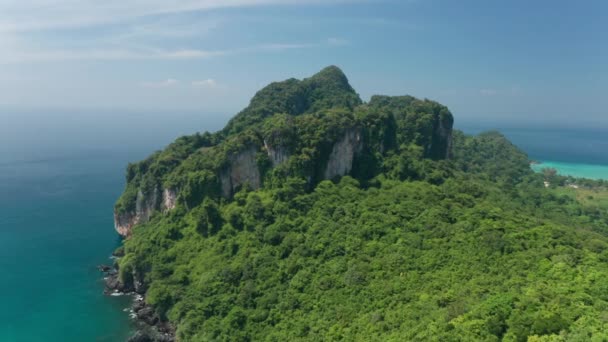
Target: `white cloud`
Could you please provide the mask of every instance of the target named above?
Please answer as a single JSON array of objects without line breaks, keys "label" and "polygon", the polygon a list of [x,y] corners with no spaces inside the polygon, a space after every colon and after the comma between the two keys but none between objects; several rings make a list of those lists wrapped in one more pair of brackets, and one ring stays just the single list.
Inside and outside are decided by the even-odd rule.
[{"label": "white cloud", "polygon": [[[328,0],[177,0],[170,1],[162,0],[57,0],[0,0],[0,31],[19,32],[41,30],[74,28],[99,25],[114,22],[118,22],[146,16],[201,11],[207,11],[222,8],[247,7],[270,5],[288,5],[323,4],[328,2]],[[329,0],[332,2],[350,2],[347,0]]]},{"label": "white cloud", "polygon": [[[0,64],[30,62],[89,60],[138,60],[205,59],[229,55],[266,52],[277,52],[326,46],[347,45],[347,41],[337,38],[330,38],[321,43],[270,43],[219,49],[200,47],[200,37],[219,27],[224,21],[211,13],[202,20],[199,16],[193,16],[190,12],[207,11],[220,8],[272,5],[303,5],[364,1],[365,0],[137,0],[0,0]],[[51,33],[50,39],[41,34]]]},{"label": "white cloud", "polygon": [[[23,48],[10,50],[4,54],[0,54],[0,64],[5,63],[33,62],[56,61],[89,60],[100,60],[104,61],[119,60],[180,60],[205,59],[222,56],[248,53],[269,52],[278,52],[287,50],[312,48],[319,46],[314,44],[264,44],[255,46],[222,50],[185,49],[179,50],[141,49],[115,49],[111,48],[105,49],[92,49],[88,50],[76,49],[44,50]],[[0,43],[0,47],[4,45]]]},{"label": "white cloud", "polygon": [[213,57],[221,56],[233,53],[233,51],[229,50],[204,50],[191,49],[187,50],[165,51],[159,51],[147,54],[140,55],[140,58],[163,59],[203,59]]},{"label": "white cloud", "polygon": [[191,84],[193,87],[202,88],[214,88],[218,87],[218,86],[217,82],[213,79],[209,78],[210,79],[192,81]]},{"label": "white cloud", "polygon": [[141,86],[147,88],[167,88],[177,86],[179,83],[179,81],[175,79],[170,78],[168,79],[156,82],[143,82],[142,81]]},{"label": "white cloud", "polygon": [[172,19],[170,20],[156,20],[134,23],[127,26],[124,31],[110,36],[103,39],[113,43],[127,43],[135,41],[148,40],[189,38],[195,36],[199,38],[218,28],[223,21],[218,18],[206,18],[203,20],[186,20],[180,17],[179,20]]}]

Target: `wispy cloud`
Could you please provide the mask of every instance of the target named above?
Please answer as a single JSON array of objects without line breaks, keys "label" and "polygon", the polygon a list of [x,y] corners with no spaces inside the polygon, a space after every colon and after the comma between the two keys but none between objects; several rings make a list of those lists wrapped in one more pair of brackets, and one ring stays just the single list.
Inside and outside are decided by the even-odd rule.
[{"label": "wispy cloud", "polygon": [[[203,43],[200,38],[221,26],[223,19],[211,16],[205,20],[191,14],[222,8],[249,7],[268,5],[303,5],[360,1],[356,0],[177,0],[173,1],[155,0],[108,0],[104,1],[90,0],[47,0],[7,1],[0,0],[0,59],[0,63],[88,60],[136,60],[205,59],[229,55],[283,51],[328,46],[346,45],[347,41],[337,38],[330,38],[325,43],[275,42],[216,49]],[[53,33],[50,39],[41,34]]]},{"label": "wispy cloud", "polygon": [[178,86],[180,82],[179,81],[175,79],[170,78],[165,80],[153,82],[142,82],[140,85],[145,88],[166,88]]},{"label": "wispy cloud", "polygon": [[127,25],[124,30],[117,34],[111,35],[107,40],[111,42],[129,42],[142,40],[177,39],[190,38],[195,36],[200,38],[201,36],[206,35],[220,27],[223,19],[212,17],[214,18],[205,18],[205,20],[184,20],[184,18],[165,20],[154,20],[134,23]]},{"label": "wispy cloud", "polygon": [[220,50],[188,49],[172,50],[150,49],[131,49],[127,48],[121,49],[110,48],[104,49],[61,49],[57,50],[29,49],[20,49],[11,51],[0,56],[0,63],[34,62],[53,61],[94,60],[108,61],[117,60],[182,60],[205,59],[230,55],[234,55],[250,53],[279,52],[288,50],[312,48],[322,46],[318,44],[295,44],[273,43],[240,48]]},{"label": "wispy cloud", "polygon": [[210,79],[192,81],[191,84],[193,87],[200,88],[217,88],[218,86],[218,82],[217,84],[216,80],[209,78]]},{"label": "wispy cloud", "polygon": [[171,1],[161,0],[108,0],[104,1],[94,0],[29,0],[25,1],[0,1],[0,31],[17,32],[56,29],[65,29],[98,25],[129,20],[146,16],[206,11],[222,8],[251,7],[269,5],[292,5],[323,4],[329,2],[350,2],[345,0],[175,0]]}]

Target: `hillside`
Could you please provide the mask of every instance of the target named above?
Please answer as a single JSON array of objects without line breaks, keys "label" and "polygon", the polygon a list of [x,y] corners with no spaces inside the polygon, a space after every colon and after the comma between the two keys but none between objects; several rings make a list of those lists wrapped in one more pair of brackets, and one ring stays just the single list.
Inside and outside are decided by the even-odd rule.
[{"label": "hillside", "polygon": [[154,312],[153,326],[169,325],[179,341],[312,341],[321,340],[400,341],[600,341],[608,339],[608,262],[607,213],[585,210],[577,200],[544,187],[542,175],[531,173],[527,156],[496,131],[473,137],[452,130],[453,116],[444,105],[407,96],[396,97],[376,96],[364,104],[338,68],[330,66],[311,78],[273,83],[256,94],[248,107],[235,116],[223,131],[180,138],[144,161],[127,166],[127,187],[115,207],[116,228],[126,238],[119,252],[119,283],[111,287],[145,295],[146,307]]},{"label": "hillside", "polygon": [[433,101],[416,99],[412,97],[374,97],[369,104],[363,104],[340,69],[331,65],[312,77],[299,81],[294,79],[270,84],[255,95],[249,106],[234,117],[221,132],[182,137],[165,149],[138,163],[129,165],[127,172],[127,188],[115,206],[115,219],[118,232],[124,236],[129,235],[133,225],[147,221],[154,211],[166,211],[174,209],[179,202],[189,208],[196,206],[205,198],[228,199],[244,186],[255,190],[266,184],[280,183],[291,176],[305,178],[308,191],[322,180],[351,174],[362,180],[370,179],[379,173],[384,159],[393,156],[398,149],[413,146],[419,147],[423,157],[442,159],[448,157],[453,119],[447,108]]}]

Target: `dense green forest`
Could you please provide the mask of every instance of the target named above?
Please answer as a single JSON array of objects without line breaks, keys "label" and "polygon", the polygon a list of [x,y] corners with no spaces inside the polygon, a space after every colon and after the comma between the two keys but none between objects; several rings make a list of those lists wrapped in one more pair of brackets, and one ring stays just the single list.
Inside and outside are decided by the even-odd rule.
[{"label": "dense green forest", "polygon": [[[180,138],[168,148],[127,169],[127,188],[114,209],[119,215],[136,209],[137,198],[161,188],[179,188],[175,209],[155,211],[148,221],[137,224],[121,248],[124,255],[119,261],[120,280],[125,284],[141,283],[146,300],[162,318],[174,324],[179,341],[576,341],[608,341],[608,207],[588,194],[578,196],[563,187],[577,180],[532,173],[527,156],[497,131],[471,136],[451,130],[453,119],[447,108],[433,101],[414,98],[375,96],[367,104],[361,101],[339,69],[331,66],[312,78],[275,83],[256,94],[250,106],[236,116],[223,131]],[[253,146],[260,179],[258,187],[246,182],[227,195],[222,193],[220,173],[235,162],[232,156]],[[325,177],[322,171],[329,162],[336,142],[349,130],[358,133],[352,168],[343,176]],[[289,158],[275,166],[263,146],[282,146]],[[599,189],[605,185],[601,182],[587,182],[580,187]],[[548,176],[553,177],[549,188],[543,184]]]}]

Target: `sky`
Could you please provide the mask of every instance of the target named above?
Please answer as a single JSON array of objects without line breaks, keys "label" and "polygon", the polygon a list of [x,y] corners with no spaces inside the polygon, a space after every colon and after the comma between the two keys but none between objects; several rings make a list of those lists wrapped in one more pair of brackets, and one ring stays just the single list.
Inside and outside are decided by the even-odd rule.
[{"label": "sky", "polygon": [[608,86],[608,1],[517,0],[503,1],[481,0],[162,0],[0,0],[0,120],[24,127],[43,116],[39,129],[65,121],[86,123],[89,117],[103,116],[119,121],[128,116],[130,123],[152,121],[160,117],[214,122],[208,126],[215,129],[245,106],[257,90],[272,81],[310,76],[327,65],[338,65],[365,101],[373,94],[409,95],[436,100],[448,106],[458,121],[462,121],[599,126],[608,124],[606,97]]}]

